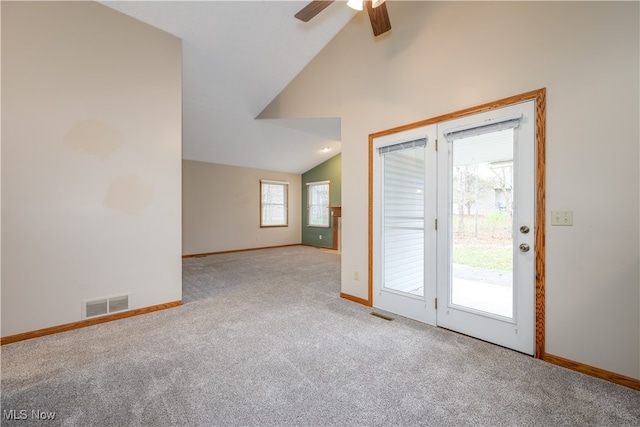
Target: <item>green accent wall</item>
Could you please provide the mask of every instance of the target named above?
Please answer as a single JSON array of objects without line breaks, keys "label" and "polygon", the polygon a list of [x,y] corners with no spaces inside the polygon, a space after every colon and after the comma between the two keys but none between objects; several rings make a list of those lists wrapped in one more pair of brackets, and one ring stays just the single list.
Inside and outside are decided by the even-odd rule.
[{"label": "green accent wall", "polygon": [[332,215],[329,228],[313,227],[308,227],[308,216],[307,203],[308,199],[307,190],[307,183],[321,181],[330,181],[330,207],[341,207],[341,154],[339,154],[302,174],[302,198],[302,244],[329,247],[333,247],[333,234],[334,220]]}]

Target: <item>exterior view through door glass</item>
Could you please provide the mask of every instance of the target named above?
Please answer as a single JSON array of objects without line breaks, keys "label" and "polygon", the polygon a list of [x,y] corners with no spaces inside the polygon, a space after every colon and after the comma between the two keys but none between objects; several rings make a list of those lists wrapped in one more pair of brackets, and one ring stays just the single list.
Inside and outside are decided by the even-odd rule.
[{"label": "exterior view through door glass", "polygon": [[453,140],[452,145],[452,195],[451,199],[452,249],[451,304],[511,319],[513,315],[513,261],[512,257],[513,241],[512,235],[513,223],[513,154],[514,132],[511,128]]}]

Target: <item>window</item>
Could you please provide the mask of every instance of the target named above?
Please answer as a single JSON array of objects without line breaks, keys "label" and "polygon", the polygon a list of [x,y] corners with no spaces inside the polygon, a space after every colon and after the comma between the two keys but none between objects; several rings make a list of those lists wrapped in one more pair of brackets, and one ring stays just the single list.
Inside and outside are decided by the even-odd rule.
[{"label": "window", "polygon": [[317,182],[307,183],[308,207],[308,226],[315,227],[330,227],[329,202],[329,181],[323,181],[321,182]]},{"label": "window", "polygon": [[288,191],[288,182],[261,180],[261,218],[260,227],[275,227],[288,225],[288,217],[287,213],[288,209],[287,201]]}]

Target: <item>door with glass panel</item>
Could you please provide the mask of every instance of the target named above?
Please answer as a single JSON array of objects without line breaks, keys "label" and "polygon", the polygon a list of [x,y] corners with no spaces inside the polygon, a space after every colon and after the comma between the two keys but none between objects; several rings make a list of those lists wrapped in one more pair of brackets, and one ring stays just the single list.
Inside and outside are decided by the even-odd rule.
[{"label": "door with glass panel", "polygon": [[436,126],[428,126],[375,139],[373,143],[374,190],[373,229],[373,241],[378,243],[373,248],[374,265],[373,280],[373,303],[375,307],[430,324],[436,324],[435,298],[436,294],[436,232],[435,228],[436,210],[436,153],[435,148]]},{"label": "door with glass panel", "polygon": [[437,325],[529,354],[534,354],[535,237],[535,102],[530,101],[440,123],[438,127],[438,137],[442,142],[438,157],[438,216],[440,225],[438,247],[438,302]]},{"label": "door with glass panel", "polygon": [[374,306],[410,318],[449,329],[533,355],[535,344],[535,101],[532,100],[413,129],[383,135],[372,139],[373,200],[372,207],[372,297]]}]

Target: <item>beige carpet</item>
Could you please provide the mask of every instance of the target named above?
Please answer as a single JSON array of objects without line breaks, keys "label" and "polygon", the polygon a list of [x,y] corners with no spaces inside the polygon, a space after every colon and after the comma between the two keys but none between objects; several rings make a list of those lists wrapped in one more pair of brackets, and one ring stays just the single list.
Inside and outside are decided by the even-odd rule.
[{"label": "beige carpet", "polygon": [[[119,426],[616,426],[640,426],[640,392],[557,367],[513,351],[402,318],[388,321],[370,315],[368,308],[340,298],[340,256],[321,249],[300,246],[184,259],[185,306],[2,347],[2,425]],[[32,417],[35,410],[56,413],[53,421],[39,421]],[[26,420],[6,419],[25,410]]]}]

